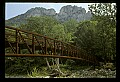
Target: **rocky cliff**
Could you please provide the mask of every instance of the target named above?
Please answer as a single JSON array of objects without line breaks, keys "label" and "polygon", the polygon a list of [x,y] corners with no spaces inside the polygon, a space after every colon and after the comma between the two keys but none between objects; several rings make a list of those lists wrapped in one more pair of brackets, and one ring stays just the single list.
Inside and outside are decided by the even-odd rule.
[{"label": "rocky cliff", "polygon": [[79,22],[85,20],[89,20],[92,16],[92,15],[89,10],[87,13],[86,10],[84,8],[75,6],[67,5],[68,6],[64,6],[61,8],[59,13],[55,13],[57,12],[55,10],[51,8],[52,9],[48,9],[40,7],[36,7],[29,10],[25,13],[17,16],[10,19],[6,20],[6,24],[11,23],[20,23],[24,21],[25,24],[25,20],[23,19],[25,19],[32,16],[34,17],[35,16],[50,16],[55,17],[58,21],[62,22],[66,21],[70,19],[75,19]]},{"label": "rocky cliff", "polygon": [[67,5],[68,6],[63,6],[60,10],[60,11],[56,16],[56,17],[58,20],[63,22],[68,20],[71,19],[76,19],[79,23],[79,21],[88,20],[92,17],[91,13],[89,12],[86,13],[86,10],[84,8],[75,6]]}]

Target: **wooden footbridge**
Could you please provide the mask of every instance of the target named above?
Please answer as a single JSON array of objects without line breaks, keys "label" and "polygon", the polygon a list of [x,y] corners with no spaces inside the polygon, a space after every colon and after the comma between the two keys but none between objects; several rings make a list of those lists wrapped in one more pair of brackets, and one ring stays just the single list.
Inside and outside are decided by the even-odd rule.
[{"label": "wooden footbridge", "polygon": [[[46,36],[41,35],[36,33],[29,32],[24,30],[19,29],[7,26],[5,26],[5,49],[12,50],[8,52],[5,52],[5,56],[8,57],[30,57],[34,56],[39,57],[49,57],[62,58],[66,58],[82,60],[86,62],[92,63],[94,64],[98,64],[98,62],[95,56],[89,55],[86,54],[85,51],[79,48],[68,43],[63,42],[55,39],[50,38]],[[25,53],[22,52],[22,50],[27,50],[27,52]]]}]

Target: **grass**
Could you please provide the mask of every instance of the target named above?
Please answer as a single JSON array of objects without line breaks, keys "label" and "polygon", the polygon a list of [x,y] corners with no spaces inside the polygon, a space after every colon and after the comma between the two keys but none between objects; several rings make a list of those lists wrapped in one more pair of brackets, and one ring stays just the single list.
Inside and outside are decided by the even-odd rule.
[{"label": "grass", "polygon": [[42,70],[40,70],[35,67],[34,66],[33,71],[32,71],[26,75],[29,77],[43,77],[47,76],[48,72],[47,74],[47,67],[42,67]]},{"label": "grass", "polygon": [[[65,77],[61,76],[57,77],[54,78],[115,78],[116,76],[116,71],[115,70],[113,71],[109,69],[110,70],[102,69],[97,69],[97,68],[94,70],[88,69],[91,67],[89,66],[74,66],[64,65],[60,65],[60,68],[62,72],[66,74],[71,74],[69,76]],[[45,77],[49,78],[48,75],[49,77],[50,70],[48,70],[48,67],[42,67],[38,68],[34,67],[33,70],[34,71],[30,71],[32,72],[26,74],[26,77],[24,74],[23,77],[34,78],[45,78]],[[6,76],[10,76],[8,75],[6,74]],[[16,76],[18,75],[13,75]]]}]

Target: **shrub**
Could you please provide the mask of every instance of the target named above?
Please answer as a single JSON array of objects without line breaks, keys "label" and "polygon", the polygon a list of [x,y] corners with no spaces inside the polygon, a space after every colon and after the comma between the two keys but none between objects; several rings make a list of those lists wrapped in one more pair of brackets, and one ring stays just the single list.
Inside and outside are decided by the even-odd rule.
[{"label": "shrub", "polygon": [[66,62],[67,65],[75,65],[75,61],[70,59],[67,59]]}]

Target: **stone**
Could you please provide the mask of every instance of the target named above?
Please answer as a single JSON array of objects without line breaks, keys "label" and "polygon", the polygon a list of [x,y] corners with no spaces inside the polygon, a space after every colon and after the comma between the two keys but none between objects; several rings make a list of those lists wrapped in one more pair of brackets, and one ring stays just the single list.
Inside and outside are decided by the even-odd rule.
[{"label": "stone", "polygon": [[102,66],[106,69],[113,69],[114,66],[113,63],[105,63],[107,64]]},{"label": "stone", "polygon": [[16,24],[21,23],[25,23],[26,22],[25,19],[32,16],[32,17],[39,16],[51,16],[57,19],[58,21],[63,22],[67,21],[71,19],[75,19],[79,22],[85,20],[90,20],[92,16],[91,12],[89,10],[86,14],[86,12],[85,8],[75,6],[67,5],[65,6],[64,6],[61,8],[59,13],[55,13],[57,12],[53,9],[54,8],[48,9],[42,7],[38,7],[32,8],[25,13],[12,18],[5,21],[5,25],[9,25],[8,26],[12,23],[18,23]]},{"label": "stone", "polygon": [[63,6],[60,10],[60,12],[59,12],[57,17],[56,18],[60,19],[62,21],[66,21],[70,19],[75,19],[79,22],[83,20],[87,20],[85,19],[89,20],[92,16],[92,13],[91,15],[90,11],[86,13],[86,10],[84,8],[75,6],[67,5],[68,6]]},{"label": "stone", "polygon": [[50,78],[50,76],[45,76],[47,77],[43,77],[46,78]]}]

